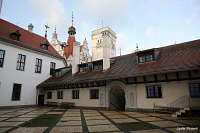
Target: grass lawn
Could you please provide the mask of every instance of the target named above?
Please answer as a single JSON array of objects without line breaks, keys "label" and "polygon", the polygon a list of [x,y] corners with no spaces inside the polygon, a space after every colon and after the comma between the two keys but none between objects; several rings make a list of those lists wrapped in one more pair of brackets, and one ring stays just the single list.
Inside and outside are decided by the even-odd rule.
[{"label": "grass lawn", "polygon": [[120,124],[120,126],[129,131],[142,130],[150,129],[154,129],[157,128],[153,125],[141,122],[136,122],[134,123],[126,123]]},{"label": "grass lawn", "polygon": [[48,127],[52,125],[58,118],[60,115],[61,114],[46,114],[38,118],[31,121],[24,125],[24,127]]}]

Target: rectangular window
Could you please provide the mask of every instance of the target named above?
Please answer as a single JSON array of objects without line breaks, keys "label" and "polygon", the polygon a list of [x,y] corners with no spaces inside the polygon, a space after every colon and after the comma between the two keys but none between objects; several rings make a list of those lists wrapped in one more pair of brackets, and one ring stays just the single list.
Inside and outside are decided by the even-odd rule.
[{"label": "rectangular window", "polygon": [[26,56],[21,54],[18,54],[17,64],[17,68],[15,69],[19,70],[24,71],[25,66],[25,62]]},{"label": "rectangular window", "polygon": [[12,101],[20,101],[21,89],[21,84],[14,84],[13,87],[12,97]]},{"label": "rectangular window", "polygon": [[0,67],[3,67],[4,58],[5,54],[5,51],[0,49]]},{"label": "rectangular window", "polygon": [[42,59],[40,59],[36,58],[35,71],[35,73],[41,73],[42,69]]},{"label": "rectangular window", "polygon": [[140,63],[145,62],[145,56],[141,56],[143,57],[139,57],[139,62],[142,62]]},{"label": "rectangular window", "polygon": [[47,99],[52,99],[52,93],[53,92],[49,91],[47,93]]},{"label": "rectangular window", "polygon": [[90,99],[99,99],[99,89],[91,89],[90,92]]},{"label": "rectangular window", "polygon": [[151,55],[147,55],[145,56],[141,56],[139,57],[139,61],[140,63],[153,61],[153,56]]},{"label": "rectangular window", "polygon": [[83,67],[80,67],[80,72],[83,72]]},{"label": "rectangular window", "polygon": [[55,68],[56,64],[57,63],[51,62],[50,65],[50,75],[53,75],[54,73]]},{"label": "rectangular window", "polygon": [[161,86],[159,85],[153,85],[151,86],[146,86],[147,96],[147,98],[162,98]]},{"label": "rectangular window", "polygon": [[194,98],[200,97],[200,83],[191,83],[189,84],[190,94],[193,99]]},{"label": "rectangular window", "polygon": [[153,60],[153,59],[152,55],[148,55],[146,56],[145,57],[145,62],[149,62]]},{"label": "rectangular window", "polygon": [[57,91],[57,99],[63,99],[63,91]]},{"label": "rectangular window", "polygon": [[94,70],[102,70],[103,69],[103,65],[101,64],[97,65],[94,65]]},{"label": "rectangular window", "polygon": [[86,66],[81,66],[80,68],[80,72],[87,72],[88,71],[88,67]]},{"label": "rectangular window", "polygon": [[72,90],[72,99],[79,99],[79,90]]}]

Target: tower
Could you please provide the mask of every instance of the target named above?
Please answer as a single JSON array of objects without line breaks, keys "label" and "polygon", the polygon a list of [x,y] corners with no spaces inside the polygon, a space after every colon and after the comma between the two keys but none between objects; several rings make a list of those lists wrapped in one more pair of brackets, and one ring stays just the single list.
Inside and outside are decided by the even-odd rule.
[{"label": "tower", "polygon": [[[93,31],[92,32],[91,36],[92,38],[92,59],[93,61],[103,59],[103,48],[106,47],[110,49],[106,51],[110,51],[109,52],[108,54],[109,58],[116,56],[116,33],[112,31],[109,27],[104,27]],[[106,37],[105,35],[106,33]]]},{"label": "tower", "polygon": [[52,39],[51,44],[58,53],[62,56],[64,56],[64,49],[65,45],[58,40],[58,37],[56,31],[56,26],[55,29],[52,35]]},{"label": "tower", "polygon": [[84,63],[92,61],[91,60],[91,56],[89,54],[88,41],[87,43],[86,37],[84,41],[83,40],[83,45],[81,45],[80,52],[80,63]]}]

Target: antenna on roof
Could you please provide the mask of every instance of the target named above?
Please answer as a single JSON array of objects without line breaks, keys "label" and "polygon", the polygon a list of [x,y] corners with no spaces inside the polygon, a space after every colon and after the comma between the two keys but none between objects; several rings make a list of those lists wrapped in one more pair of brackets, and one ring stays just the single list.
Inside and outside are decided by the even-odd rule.
[{"label": "antenna on roof", "polygon": [[73,18],[74,20],[73,14],[73,10],[72,13],[72,27],[73,25]]},{"label": "antenna on roof", "polygon": [[121,55],[121,48],[119,49],[120,51],[120,57]]},{"label": "antenna on roof", "polygon": [[175,43],[176,45],[176,40]]},{"label": "antenna on roof", "polygon": [[136,42],[136,50],[140,50],[138,48],[138,44]]},{"label": "antenna on roof", "polygon": [[50,29],[48,25],[49,24],[45,25],[46,30],[45,33],[45,38],[47,38],[47,29]]}]

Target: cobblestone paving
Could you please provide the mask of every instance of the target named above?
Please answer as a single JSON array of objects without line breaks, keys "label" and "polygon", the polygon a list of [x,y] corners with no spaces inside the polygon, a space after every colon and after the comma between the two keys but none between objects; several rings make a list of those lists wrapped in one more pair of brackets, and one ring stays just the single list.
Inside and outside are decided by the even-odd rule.
[{"label": "cobblestone paving", "polygon": [[[200,118],[189,118],[185,117],[177,118],[172,118],[171,115],[165,114],[144,113],[134,112],[105,111],[84,109],[62,109],[50,107],[46,107],[40,108],[27,107],[27,108],[4,109],[0,109],[0,133],[6,132],[17,133],[49,133],[47,132],[54,133],[66,133],[79,132],[77,133],[86,132],[106,132],[121,133],[125,132],[134,133],[155,133],[176,132],[187,132],[191,133],[200,132]],[[24,127],[25,124],[35,119],[39,118],[45,114],[50,115],[60,115],[51,126],[47,127]],[[122,125],[133,124],[137,125],[141,123],[148,125],[149,129],[137,128],[130,129]],[[193,128],[193,130],[189,130],[189,128]]]}]

